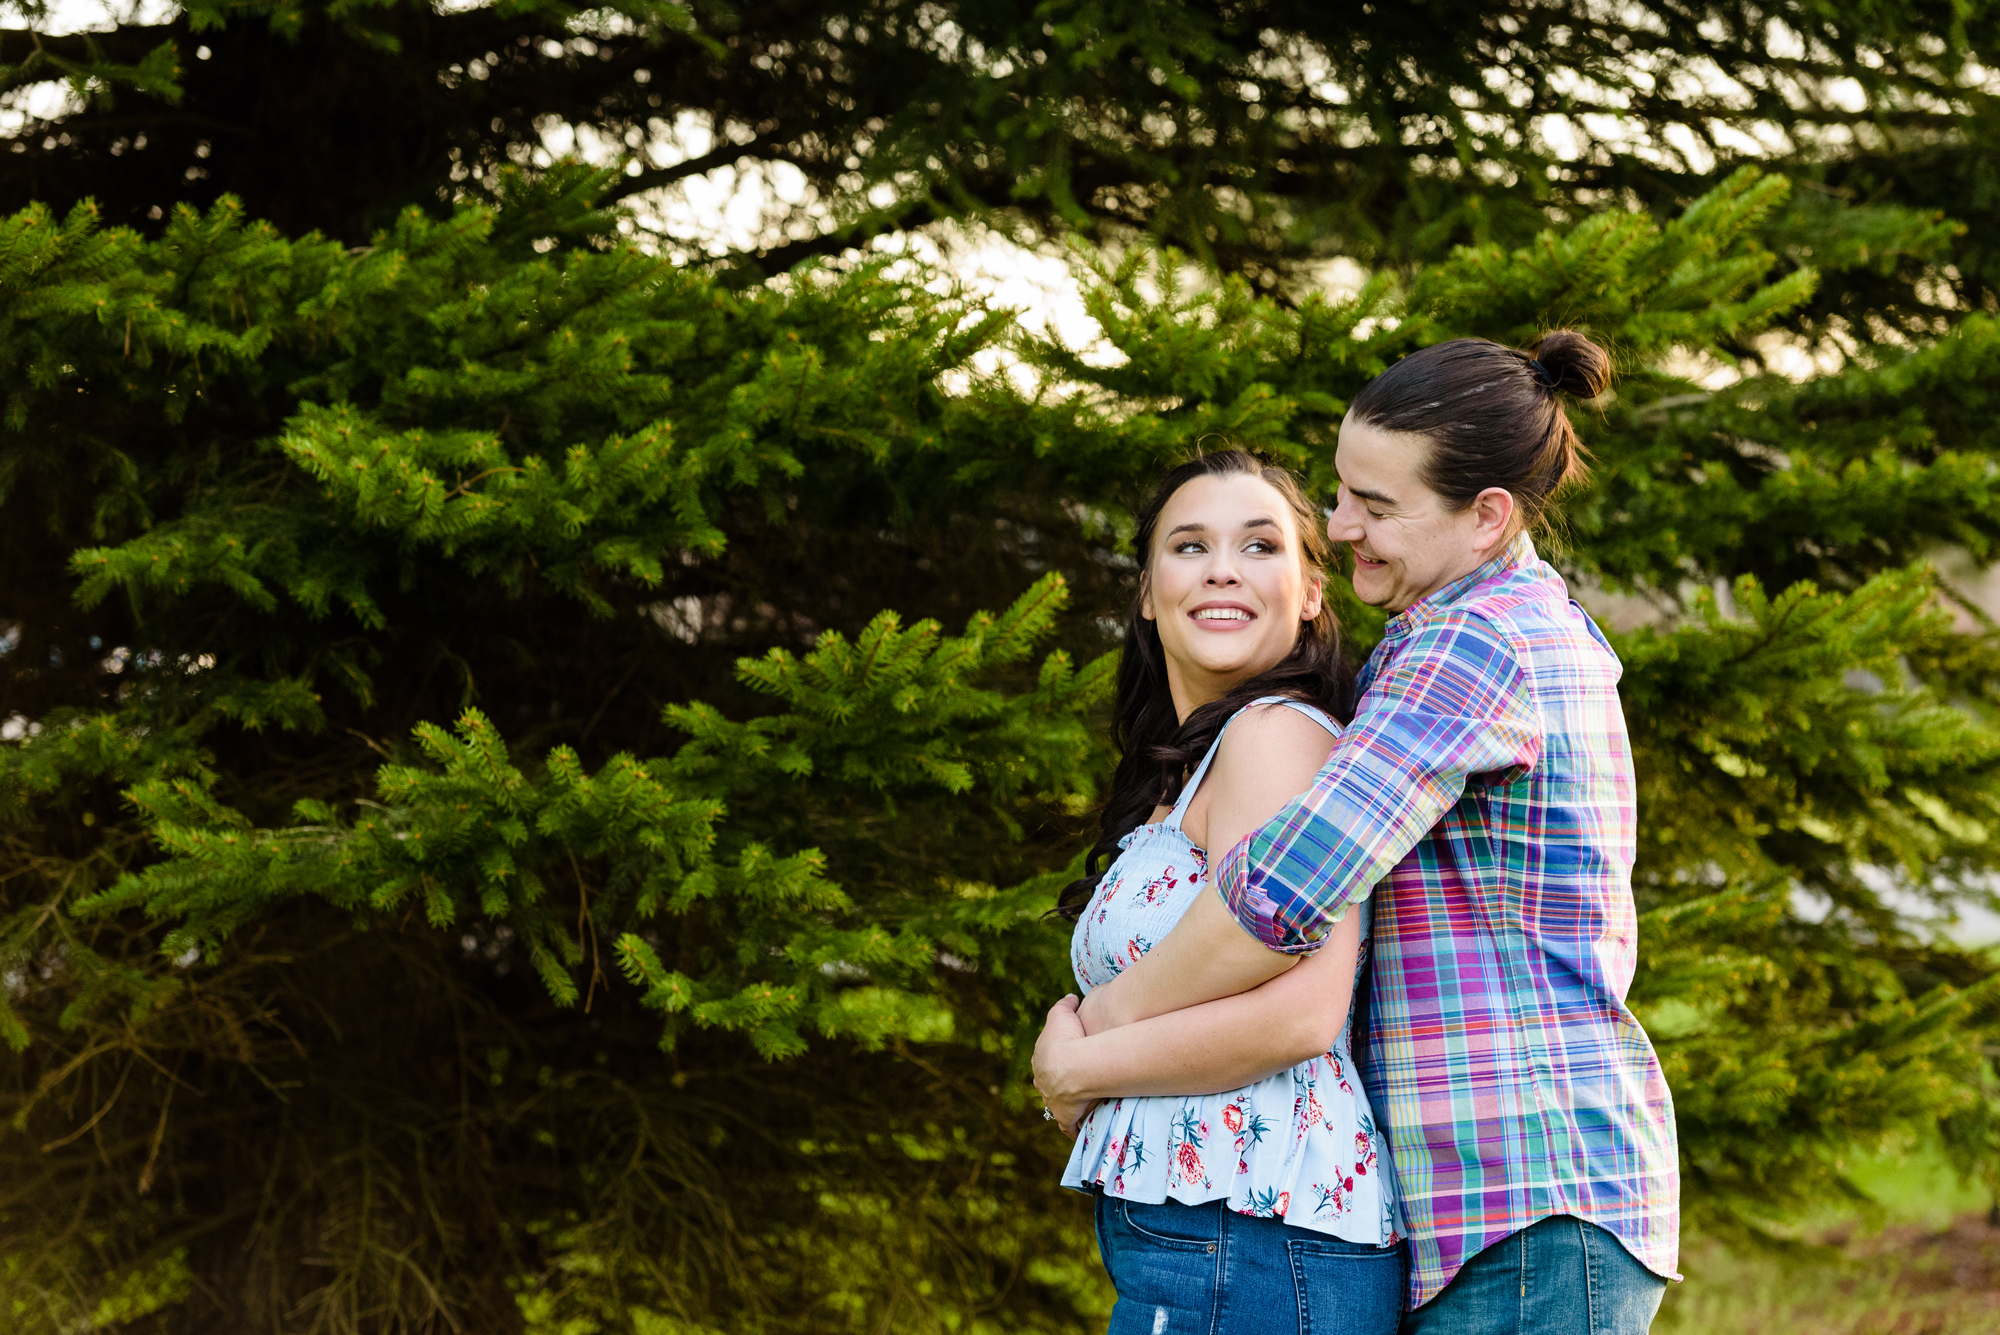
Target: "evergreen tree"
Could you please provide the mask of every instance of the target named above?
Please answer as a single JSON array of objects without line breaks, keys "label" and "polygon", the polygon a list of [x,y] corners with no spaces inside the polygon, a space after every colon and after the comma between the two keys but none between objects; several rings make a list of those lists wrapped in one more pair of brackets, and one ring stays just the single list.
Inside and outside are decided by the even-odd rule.
[{"label": "evergreen tree", "polygon": [[[1666,619],[1618,638],[1643,790],[1641,1010],[1656,1030],[1681,1107],[1693,1216],[1713,1227],[1753,1227],[1840,1190],[1843,1148],[1938,1124],[1973,1166],[1991,1166],[1990,963],[1915,930],[1889,889],[1951,903],[1989,873],[1999,798],[1988,633],[1955,620],[1922,554],[1950,541],[1984,558],[2000,530],[1983,398],[2000,342],[1983,314],[1920,346],[1801,383],[1762,373],[1704,390],[1674,368],[1748,337],[1810,299],[1814,279],[1758,245],[1789,187],[1746,171],[1666,225],[1618,212],[1288,307],[1144,251],[1099,274],[1090,298],[1120,365],[1028,336],[921,271],[812,269],[748,292],[611,242],[600,174],[562,170],[436,221],[412,211],[362,249],[183,207],[156,240],[35,206],[7,220],[0,246],[0,357],[7,359],[4,788],[8,1190],[0,1216],[11,1318],[22,1328],[475,1329],[1079,1329],[1104,1310],[1083,1203],[1054,1187],[1064,1145],[1034,1114],[1022,1067],[1043,1006],[1064,987],[1064,932],[1041,916],[1073,864],[1105,754],[1098,729],[1129,509],[1156,471],[1212,431],[1293,462],[1324,487],[1344,400],[1402,351],[1468,331],[1516,339],[1557,318],[1586,323],[1619,351],[1621,387],[1588,426],[1598,477],[1573,512],[1566,566],[1584,582],[1654,599]],[[1916,219],[1826,263],[1937,262],[1952,229]],[[1002,348],[1041,376],[1034,390],[979,355]]]},{"label": "evergreen tree", "polygon": [[[1761,1228],[1844,1191],[1843,1153],[1938,1126],[1968,1171],[1995,1173],[1992,963],[1935,937],[1912,908],[1990,898],[1996,807],[1992,621],[1925,563],[1996,555],[1993,280],[1984,248],[1987,10],[1632,5],[1615,24],[1585,6],[711,6],[204,6],[85,38],[0,34],[8,90],[70,77],[77,100],[0,154],[0,830],[0,1038],[6,1039],[0,1301],[17,1328],[617,1330],[1082,1329],[1105,1309],[1082,1203],[1054,1186],[1062,1152],[1022,1085],[1027,1040],[1067,981],[1062,932],[1040,916],[1072,868],[1106,762],[1100,719],[1132,504],[1205,432],[1272,453],[1326,488],[1343,403],[1396,355],[1443,338],[1584,324],[1616,350],[1617,391],[1581,423],[1597,459],[1557,558],[1585,595],[1651,609],[1616,633],[1642,789],[1640,1006],[1661,1047],[1681,1112],[1691,1217],[1711,1230]],[[748,282],[884,231],[945,217],[1179,243],[1085,259],[1114,365],[1030,335],[919,265],[849,259]],[[695,171],[779,160],[800,167],[827,210],[735,268],[685,268],[634,247],[617,202]],[[682,114],[737,128],[689,164],[519,172],[550,118],[627,144]],[[1537,137],[1551,111],[1624,117],[1574,153]],[[1788,132],[1760,153],[1800,182],[1731,167],[1730,126]],[[1336,253],[1366,264],[1358,294],[1319,293],[1298,264]],[[1803,379],[1770,372],[1766,330],[1817,357]],[[1720,163],[1672,156],[1677,127],[1712,139]],[[1720,68],[1747,91],[1733,104],[1686,81]],[[1342,616],[1364,651],[1378,623],[1352,605]]]},{"label": "evergreen tree", "polygon": [[[1148,234],[1273,285],[1310,261],[1348,255],[1373,265],[1442,257],[1454,243],[1523,243],[1549,221],[1634,202],[1667,218],[1745,161],[1775,165],[1814,181],[1809,233],[1782,235],[1780,253],[1811,246],[1842,199],[1945,211],[1971,224],[1944,267],[1844,273],[1817,309],[1872,337],[1866,314],[1923,317],[1981,302],[2000,285],[1984,233],[1996,221],[1989,71],[2000,43],[2000,10],[1980,0],[1842,6],[1818,1],[1415,0],[1400,4],[1214,3],[1210,0],[936,3],[932,0],[627,0],[587,9],[547,0],[437,7],[424,0],[364,5],[190,0],[162,22],[118,22],[102,32],[53,35],[46,0],[9,0],[32,32],[0,35],[0,92],[62,77],[73,89],[61,112],[24,124],[0,158],[0,209],[95,199],[109,221],[154,231],[177,200],[207,206],[226,193],[294,235],[314,227],[358,245],[405,207],[492,193],[500,167],[530,160],[553,127],[574,127],[630,159],[607,199],[669,186],[709,171],[796,169],[810,189],[742,258],[762,274],[936,219],[975,218],[1044,235],[1082,229],[1106,240]],[[654,139],[687,121],[708,135],[685,158],[659,152]]]}]

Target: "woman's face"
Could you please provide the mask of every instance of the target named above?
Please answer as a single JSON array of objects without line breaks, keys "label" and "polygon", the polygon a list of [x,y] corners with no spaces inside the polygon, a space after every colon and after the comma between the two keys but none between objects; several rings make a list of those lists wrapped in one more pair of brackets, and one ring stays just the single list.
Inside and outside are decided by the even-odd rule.
[{"label": "woman's face", "polygon": [[1281,493],[1257,476],[1234,474],[1196,478],[1179,488],[1161,510],[1142,593],[1141,614],[1157,623],[1176,709],[1180,717],[1284,660],[1295,646],[1303,622],[1318,615],[1321,596],[1321,573],[1304,568],[1293,509]]}]

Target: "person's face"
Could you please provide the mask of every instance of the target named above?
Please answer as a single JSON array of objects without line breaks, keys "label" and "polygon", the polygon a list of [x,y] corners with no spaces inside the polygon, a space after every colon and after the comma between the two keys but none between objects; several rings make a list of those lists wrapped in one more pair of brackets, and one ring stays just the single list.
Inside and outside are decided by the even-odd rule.
[{"label": "person's face", "polygon": [[1431,448],[1424,438],[1386,431],[1350,418],[1343,423],[1335,460],[1340,480],[1337,505],[1328,521],[1328,536],[1336,543],[1348,543],[1354,558],[1353,586],[1360,601],[1396,614],[1485,563],[1506,543],[1514,508],[1513,497],[1502,488],[1487,488],[1466,510],[1451,512],[1440,495],[1420,480],[1419,468]]},{"label": "person's face", "polygon": [[1321,575],[1305,569],[1293,510],[1282,494],[1259,477],[1237,474],[1196,478],[1179,488],[1161,511],[1145,578],[1141,612],[1157,624],[1175,704],[1180,717],[1284,660],[1296,645],[1302,622],[1317,617],[1321,603]]}]

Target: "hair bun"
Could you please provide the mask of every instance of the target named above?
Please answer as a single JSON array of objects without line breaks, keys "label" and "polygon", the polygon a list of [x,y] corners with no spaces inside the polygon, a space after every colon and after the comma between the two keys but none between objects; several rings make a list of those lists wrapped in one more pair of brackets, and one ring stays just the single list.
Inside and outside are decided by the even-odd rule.
[{"label": "hair bun", "polygon": [[1609,384],[1611,367],[1606,351],[1584,335],[1574,330],[1555,330],[1542,335],[1529,355],[1545,369],[1550,387],[1583,399],[1592,399],[1603,393]]}]

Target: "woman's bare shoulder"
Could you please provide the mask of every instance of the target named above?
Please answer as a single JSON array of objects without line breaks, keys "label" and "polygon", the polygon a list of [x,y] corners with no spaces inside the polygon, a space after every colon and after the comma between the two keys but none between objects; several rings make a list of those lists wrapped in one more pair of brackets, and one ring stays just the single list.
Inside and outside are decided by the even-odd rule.
[{"label": "woman's bare shoulder", "polygon": [[1288,769],[1304,764],[1310,772],[1318,770],[1334,747],[1335,735],[1306,713],[1280,703],[1246,707],[1228,726],[1218,750],[1216,766],[1228,768],[1278,766]]},{"label": "woman's bare shoulder", "polygon": [[[1287,802],[1309,788],[1335,746],[1335,736],[1302,712],[1279,704],[1244,710],[1226,730],[1209,774],[1183,828],[1204,848],[1232,843],[1250,829],[1275,815]],[[1217,830],[1211,822],[1220,820],[1223,828]]]}]

